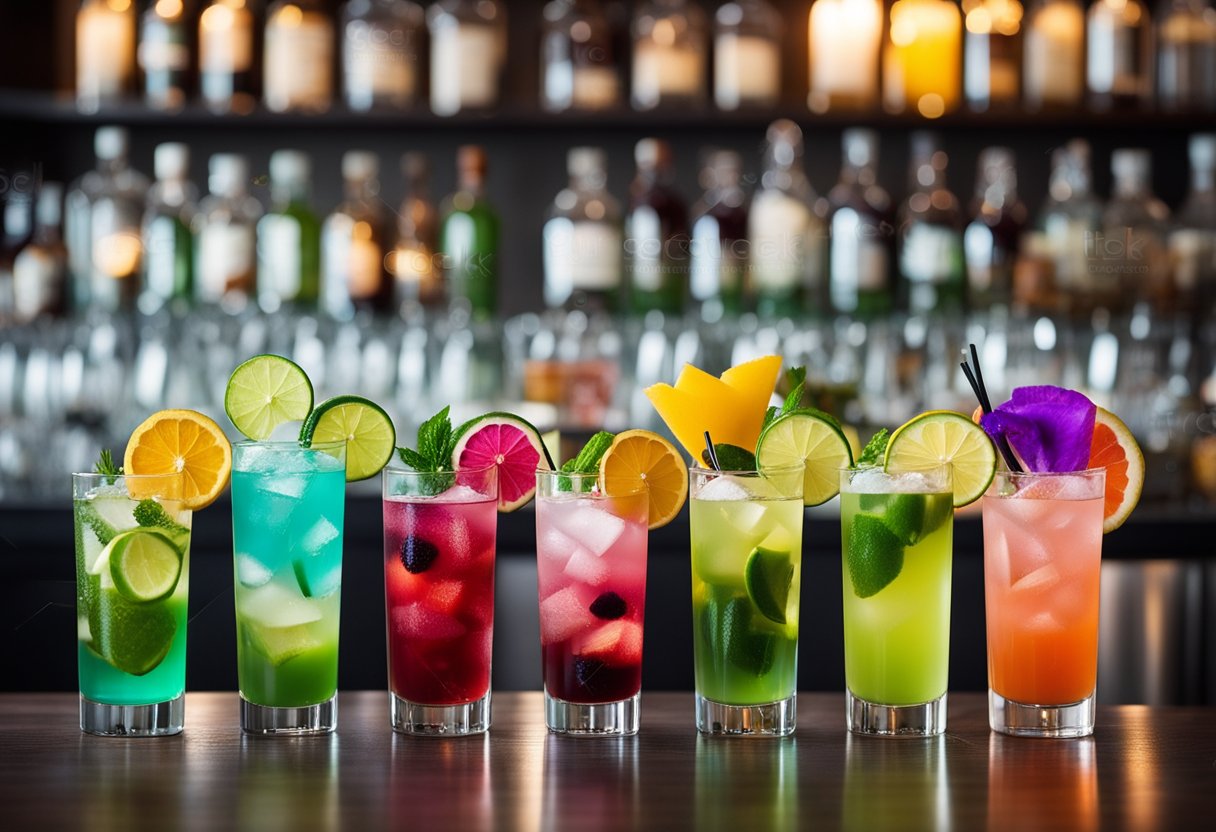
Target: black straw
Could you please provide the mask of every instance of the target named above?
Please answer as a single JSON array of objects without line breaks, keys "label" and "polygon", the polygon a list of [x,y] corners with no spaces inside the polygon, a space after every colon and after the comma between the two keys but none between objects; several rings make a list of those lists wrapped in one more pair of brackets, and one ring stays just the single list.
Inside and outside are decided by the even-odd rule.
[{"label": "black straw", "polygon": [[704,436],[706,447],[706,454],[709,462],[713,469],[717,471],[722,470],[713,445],[709,431],[705,431]]},{"label": "black straw", "polygon": [[[965,359],[961,364],[962,369],[975,394],[984,414],[993,412],[990,398],[984,384],[982,372],[975,344],[970,344],[971,361],[974,366],[974,370]],[[998,435],[994,441],[1010,471],[1016,473],[1022,473],[1023,469],[1017,460],[1007,439],[1004,435]]]}]

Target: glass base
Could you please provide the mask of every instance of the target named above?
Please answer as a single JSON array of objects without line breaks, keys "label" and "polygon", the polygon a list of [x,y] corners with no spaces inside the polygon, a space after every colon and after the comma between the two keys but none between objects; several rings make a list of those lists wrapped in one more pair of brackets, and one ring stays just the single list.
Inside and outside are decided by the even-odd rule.
[{"label": "glass base", "polygon": [[640,720],[640,694],[616,702],[593,704],[572,703],[553,697],[546,690],[544,696],[546,724],[550,732],[557,734],[583,736],[632,736],[638,732]]},{"label": "glass base", "polygon": [[241,728],[245,733],[259,735],[311,735],[333,733],[337,724],[337,704],[336,695],[326,701],[315,705],[299,707],[273,707],[257,705],[241,697],[240,704],[240,716]]},{"label": "glass base", "polygon": [[696,697],[696,718],[697,728],[701,733],[711,735],[760,736],[788,736],[794,732],[796,724],[796,694],[774,703],[742,706],[718,703],[703,697],[698,693]]},{"label": "glass base", "polygon": [[993,731],[1014,736],[1053,738],[1073,738],[1093,735],[1095,720],[1095,694],[1079,702],[1063,705],[1039,705],[1018,703],[1005,698],[989,688],[989,716],[990,726]]},{"label": "glass base", "polygon": [[182,732],[184,724],[184,693],[172,700],[145,705],[111,705],[92,701],[81,695],[79,707],[79,723],[82,731],[93,735],[123,737],[152,737],[177,735]]},{"label": "glass base", "polygon": [[846,716],[848,730],[856,734],[891,736],[935,736],[945,732],[947,721],[947,694],[943,695],[932,701],[920,704],[896,706],[870,702],[857,697],[847,689],[847,701]]},{"label": "glass base", "polygon": [[489,690],[482,698],[468,704],[448,706],[433,706],[414,703],[390,693],[390,719],[393,730],[406,734],[424,736],[458,736],[480,734],[489,730],[491,719],[491,694]]}]

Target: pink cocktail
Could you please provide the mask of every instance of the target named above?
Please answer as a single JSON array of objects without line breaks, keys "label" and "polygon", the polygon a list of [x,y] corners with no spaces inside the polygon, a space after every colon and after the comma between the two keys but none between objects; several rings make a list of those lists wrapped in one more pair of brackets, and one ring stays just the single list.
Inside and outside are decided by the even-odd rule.
[{"label": "pink cocktail", "polygon": [[440,474],[386,469],[384,479],[385,574],[389,677],[393,728],[406,733],[461,734],[485,731],[490,724],[490,687],[497,504],[496,468]]}]

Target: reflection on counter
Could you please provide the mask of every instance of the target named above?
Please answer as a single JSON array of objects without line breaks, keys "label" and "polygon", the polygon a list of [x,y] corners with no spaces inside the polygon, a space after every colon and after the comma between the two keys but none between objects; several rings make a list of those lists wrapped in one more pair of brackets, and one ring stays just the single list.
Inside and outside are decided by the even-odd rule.
[{"label": "reflection on counter", "polygon": [[988,830],[1029,832],[1050,828],[1067,829],[1073,832],[1090,832],[1099,828],[1099,785],[1097,756],[1094,738],[1087,738],[1060,742],[1027,740],[993,733],[989,738],[988,787]]},{"label": "reflection on counter", "polygon": [[914,828],[945,830],[955,828],[950,791],[950,769],[946,753],[947,736],[940,736],[925,740],[886,740],[849,735],[845,741],[845,770],[842,798],[842,828],[847,832],[864,832],[868,830]]},{"label": "reflection on counter", "polygon": [[805,827],[809,817],[800,826],[799,771],[796,739],[762,740],[726,740],[698,735],[696,741],[694,807],[691,819],[694,828],[711,832],[733,832],[740,829],[762,829],[792,832]]}]

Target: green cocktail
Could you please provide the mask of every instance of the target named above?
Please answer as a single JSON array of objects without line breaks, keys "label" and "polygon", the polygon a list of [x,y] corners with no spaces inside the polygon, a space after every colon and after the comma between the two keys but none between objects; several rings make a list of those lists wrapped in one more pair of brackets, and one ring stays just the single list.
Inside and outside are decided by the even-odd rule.
[{"label": "green cocktail", "polygon": [[99,735],[152,736],[176,734],[183,730],[186,640],[191,512],[182,508],[179,501],[182,484],[180,475],[134,477],[79,474],[73,476],[75,545],[77,581],[78,661],[81,730]]},{"label": "green cocktail", "polygon": [[937,734],[945,729],[945,697],[947,688],[951,581],[953,499],[949,466],[891,474],[875,467],[841,472],[841,502],[845,663],[850,730],[862,733]]},{"label": "green cocktail", "polygon": [[691,509],[693,628],[698,730],[707,733],[789,734],[794,728],[803,508],[803,466],[766,471],[723,474],[695,468],[691,472]]}]

